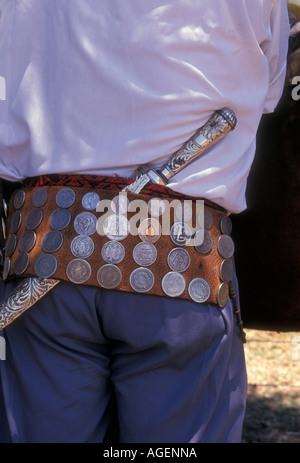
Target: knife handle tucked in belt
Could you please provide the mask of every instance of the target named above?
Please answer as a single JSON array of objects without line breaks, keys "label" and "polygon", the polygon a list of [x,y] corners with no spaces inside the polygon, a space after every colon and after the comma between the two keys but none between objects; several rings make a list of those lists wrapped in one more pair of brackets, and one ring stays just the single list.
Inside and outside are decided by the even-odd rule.
[{"label": "knife handle tucked in belt", "polygon": [[237,120],[235,114],[230,110],[225,108],[215,112],[210,118],[204,126],[197,130],[193,136],[186,142],[182,146],[176,153],[172,155],[169,161],[159,173],[168,180],[196,159],[206,150],[222,138],[226,134],[235,128]]},{"label": "knife handle tucked in belt", "polygon": [[192,137],[182,145],[180,149],[171,155],[170,159],[161,170],[154,170],[150,165],[145,164],[138,168],[138,174],[135,181],[123,190],[138,193],[150,182],[163,185],[168,183],[170,178],[172,177],[192,162],[199,158],[206,150],[218,142],[225,135],[236,127],[237,120],[233,111],[227,108],[215,111],[206,123],[196,131]]}]

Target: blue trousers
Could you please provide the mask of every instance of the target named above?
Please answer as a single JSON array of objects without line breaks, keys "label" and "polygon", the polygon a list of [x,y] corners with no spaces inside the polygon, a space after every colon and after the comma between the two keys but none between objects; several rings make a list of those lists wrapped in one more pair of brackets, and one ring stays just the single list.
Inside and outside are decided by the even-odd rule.
[{"label": "blue trousers", "polygon": [[[0,362],[4,408],[1,412],[0,421],[3,436],[15,443],[86,443],[103,442],[108,423],[111,400],[114,394],[116,399],[121,443],[240,443],[246,400],[246,374],[243,345],[239,337],[231,301],[221,310],[212,305],[146,295],[130,294],[61,282],[34,306],[5,329],[6,360]],[[1,298],[11,290],[15,283],[11,282],[1,285]]]}]

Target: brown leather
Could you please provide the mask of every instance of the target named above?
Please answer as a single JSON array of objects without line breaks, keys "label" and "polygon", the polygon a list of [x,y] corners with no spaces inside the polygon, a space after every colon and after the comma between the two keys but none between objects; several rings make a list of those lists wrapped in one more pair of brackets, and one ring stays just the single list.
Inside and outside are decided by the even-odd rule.
[{"label": "brown leather", "polygon": [[[225,214],[217,209],[209,208],[213,219],[213,225],[208,229],[214,242],[211,251],[205,255],[200,254],[193,246],[184,246],[190,256],[190,267],[182,273],[186,281],[186,289],[178,298],[189,299],[188,288],[189,283],[193,278],[201,277],[209,283],[211,291],[208,302],[218,304],[218,291],[222,282],[220,275],[220,267],[224,259],[219,253],[217,247],[218,240],[222,233],[220,229],[220,220]],[[119,192],[102,189],[95,189],[80,187],[72,187],[76,194],[76,201],[68,208],[73,219],[65,229],[60,230],[63,236],[63,245],[53,254],[57,260],[57,269],[51,278],[70,282],[66,272],[67,264],[75,258],[70,249],[71,242],[77,234],[74,228],[73,223],[76,216],[85,211],[81,201],[83,196],[88,192],[94,191],[99,194],[101,200],[107,199],[111,200]],[[36,235],[36,244],[29,253],[29,264],[26,271],[22,273],[21,277],[31,276],[37,276],[34,267],[37,258],[45,253],[42,249],[42,239],[51,229],[49,221],[51,213],[58,207],[56,203],[56,194],[64,187],[58,186],[45,186],[48,196],[46,203],[41,208],[43,212],[43,217],[42,221],[35,231]],[[147,294],[169,297],[163,291],[161,282],[164,275],[171,271],[167,261],[167,256],[172,249],[178,247],[174,244],[169,235],[162,235],[154,244],[157,250],[157,260],[149,268],[155,276],[155,282],[153,287]],[[130,285],[129,278],[132,271],[138,267],[132,256],[132,251],[135,245],[141,241],[140,237],[130,234],[121,241],[126,250],[124,259],[117,265],[122,272],[122,282],[114,289],[129,292],[135,292]],[[94,253],[86,259],[91,266],[92,270],[90,278],[82,284],[100,287],[97,278],[97,271],[102,265],[106,264],[101,255],[102,246],[110,239],[96,232],[91,237],[94,243]],[[33,208],[32,197],[37,188],[22,188],[26,193],[25,204],[19,209],[22,219],[20,227],[15,234],[19,243],[20,238],[26,230],[25,219],[27,215]],[[10,258],[10,271],[7,278],[20,277],[14,273],[14,266],[16,259],[20,253],[18,244]],[[14,199],[18,189],[12,196],[9,207],[8,231],[9,233],[12,218],[16,210],[14,206]],[[127,193],[128,199],[132,201],[138,199],[147,202],[152,198],[148,195]],[[196,202],[193,201],[193,224],[195,227]],[[174,220],[174,213],[171,207],[171,225]],[[128,212],[127,218],[134,216],[135,212]],[[95,211],[91,211],[98,218],[102,215]]]}]

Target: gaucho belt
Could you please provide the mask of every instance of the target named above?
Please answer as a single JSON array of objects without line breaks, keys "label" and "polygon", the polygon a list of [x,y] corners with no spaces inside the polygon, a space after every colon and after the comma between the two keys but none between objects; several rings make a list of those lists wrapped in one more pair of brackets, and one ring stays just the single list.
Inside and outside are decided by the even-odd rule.
[{"label": "gaucho belt", "polygon": [[230,236],[231,222],[225,211],[210,202],[177,195],[166,187],[151,185],[145,192],[137,194],[120,192],[128,179],[107,178],[101,183],[98,178],[97,187],[83,183],[78,187],[74,176],[70,178],[70,186],[65,176],[56,182],[43,180],[37,183],[28,181],[22,188],[15,191],[11,198],[7,225],[8,233],[4,271],[4,279],[32,276],[49,278],[122,291],[194,300],[199,303],[208,302],[223,307],[227,302],[232,271],[233,242]]},{"label": "gaucho belt", "polygon": [[[202,127],[173,154],[162,170],[154,170],[148,163],[140,167],[135,181],[123,179],[125,183],[122,188],[114,188],[120,180],[110,179],[108,188],[96,178],[96,184],[84,185],[86,178],[80,177],[79,184],[67,185],[44,181],[40,184],[25,182],[21,189],[16,191],[11,200],[8,221],[9,236],[5,248],[3,278],[25,277],[13,292],[0,305],[0,325],[2,329],[23,313],[62,280],[77,284],[94,285],[109,289],[194,300],[198,303],[209,302],[224,307],[230,293],[232,299],[242,339],[245,343],[242,321],[231,279],[234,245],[230,236],[231,223],[225,212],[217,207],[199,200],[178,198],[174,206],[174,192],[164,187],[170,179],[236,127],[236,117],[231,110],[224,108],[216,111]],[[160,200],[155,194],[159,191]]]}]

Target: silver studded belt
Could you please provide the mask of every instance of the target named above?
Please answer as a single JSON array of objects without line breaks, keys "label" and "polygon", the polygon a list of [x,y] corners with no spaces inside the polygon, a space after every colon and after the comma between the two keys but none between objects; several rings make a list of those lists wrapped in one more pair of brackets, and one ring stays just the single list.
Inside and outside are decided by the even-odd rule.
[{"label": "silver studded belt", "polygon": [[165,188],[163,196],[149,190],[146,194],[121,193],[115,190],[100,187],[44,185],[40,186],[25,186],[15,191],[10,201],[9,210],[3,279],[31,276],[56,279],[79,284],[96,286],[108,289],[193,300],[198,303],[208,302],[223,307],[227,302],[232,274],[232,258],[234,251],[234,244],[231,237],[231,221],[225,212],[199,200],[167,197],[169,189]]}]

